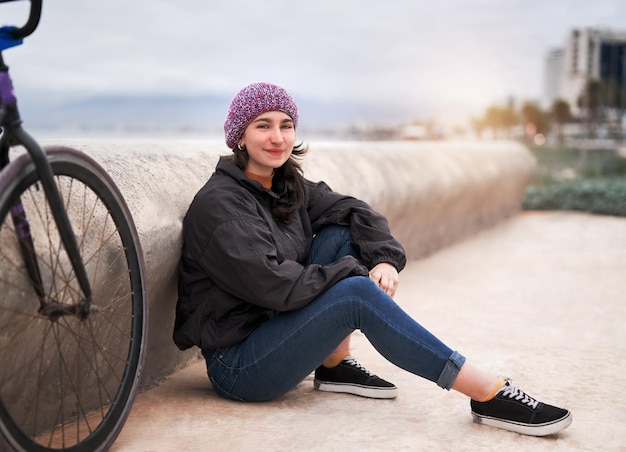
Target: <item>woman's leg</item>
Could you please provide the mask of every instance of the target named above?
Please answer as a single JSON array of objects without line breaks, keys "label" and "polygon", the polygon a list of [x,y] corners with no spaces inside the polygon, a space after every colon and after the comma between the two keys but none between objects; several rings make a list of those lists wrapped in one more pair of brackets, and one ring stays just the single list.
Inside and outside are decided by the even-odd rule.
[{"label": "woman's leg", "polygon": [[[349,226],[328,226],[319,232],[314,239],[309,255],[307,264],[317,263],[323,265],[333,262],[346,255],[352,255],[358,259],[359,255],[352,246]],[[477,400],[481,400],[488,396],[498,384],[498,379],[489,373],[484,372],[468,363],[463,369],[452,388]],[[348,335],[323,363],[329,367],[338,364],[341,359],[350,354],[350,335]]]},{"label": "woman's leg", "polygon": [[[371,373],[351,356],[351,333],[342,341],[315,371],[314,385],[317,390],[325,391],[347,393],[366,397],[387,399],[397,397],[398,390],[395,385]],[[349,226],[330,225],[324,228],[315,236],[308,257],[307,264],[314,264],[327,265],[347,255],[360,259],[359,255],[353,247]]]},{"label": "woman's leg", "polygon": [[566,428],[572,421],[571,413],[567,410],[540,402],[519,389],[509,381],[504,383],[468,364],[463,356],[449,348],[409,316],[368,277],[351,277],[338,283],[304,308],[296,311],[281,313],[260,326],[242,343],[216,352],[206,357],[211,381],[217,392],[224,397],[244,401],[264,401],[276,398],[293,388],[325,359],[327,355],[353,330],[360,329],[383,356],[401,368],[432,381],[444,389],[456,389],[472,397],[471,410],[475,422],[534,436],[552,435]]},{"label": "woman's leg", "polygon": [[348,335],[356,329],[360,329],[377,350],[387,359],[401,368],[430,380],[447,389],[452,387],[465,358],[445,345],[409,316],[372,281],[365,277],[352,277],[339,282],[307,306],[297,311],[282,313],[261,325],[242,343],[217,352],[207,358],[210,378],[215,388],[221,395],[238,400],[255,401],[269,400],[279,396],[293,388],[313,370],[322,363],[328,354]]},{"label": "woman's leg", "polygon": [[[350,230],[348,226],[342,226],[332,225],[324,228],[314,237],[307,261],[307,265],[316,264],[323,265],[327,265],[347,255],[350,255],[359,259],[359,254],[352,248]],[[330,355],[326,359],[323,364],[328,367],[333,367],[340,363],[342,359],[350,355],[350,341],[351,337],[349,334]]]},{"label": "woman's leg", "polygon": [[350,255],[359,259],[360,257],[351,244],[350,230],[348,226],[334,226],[327,226],[315,235],[309,253],[307,264],[314,264],[327,265],[347,255]]}]

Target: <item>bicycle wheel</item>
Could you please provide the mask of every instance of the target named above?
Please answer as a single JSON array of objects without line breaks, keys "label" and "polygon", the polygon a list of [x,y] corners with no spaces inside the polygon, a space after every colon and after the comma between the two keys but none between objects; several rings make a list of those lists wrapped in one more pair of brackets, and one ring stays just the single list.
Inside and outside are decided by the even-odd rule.
[{"label": "bicycle wheel", "polygon": [[138,387],[143,364],[147,311],[144,286],[143,261],[138,236],[129,211],[117,187],[101,167],[89,157],[75,150],[58,147],[46,151],[77,240],[92,290],[91,309],[85,319],[74,315],[46,316],[39,313],[40,301],[25,268],[17,240],[24,230],[14,226],[10,210],[20,202],[27,217],[41,276],[45,300],[71,305],[80,301],[82,295],[44,195],[39,186],[37,173],[28,155],[23,155],[9,164],[0,176],[0,447],[3,439],[13,449],[30,451],[63,449],[81,451],[104,450],[112,444],[125,422]]}]

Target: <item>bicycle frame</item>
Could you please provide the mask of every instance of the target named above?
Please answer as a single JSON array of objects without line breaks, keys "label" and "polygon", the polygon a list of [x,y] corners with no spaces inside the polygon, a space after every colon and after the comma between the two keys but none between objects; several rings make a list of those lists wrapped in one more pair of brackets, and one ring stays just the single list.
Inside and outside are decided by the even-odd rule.
[{"label": "bicycle frame", "polygon": [[[39,313],[54,320],[63,315],[74,315],[85,319],[90,313],[91,291],[89,281],[79,251],[78,245],[57,186],[54,179],[53,171],[44,151],[41,147],[22,127],[22,121],[20,117],[9,71],[0,52],[0,123],[3,133],[0,139],[0,170],[9,164],[9,148],[20,145],[24,147],[32,160],[38,174],[62,241],[85,299],[72,306],[62,305],[54,300],[46,300],[37,260],[27,219],[21,202],[19,199],[10,211],[20,245],[22,256],[40,303]],[[11,30],[11,34],[17,45],[37,27],[41,13],[42,0],[31,0],[29,18],[23,27]]]}]

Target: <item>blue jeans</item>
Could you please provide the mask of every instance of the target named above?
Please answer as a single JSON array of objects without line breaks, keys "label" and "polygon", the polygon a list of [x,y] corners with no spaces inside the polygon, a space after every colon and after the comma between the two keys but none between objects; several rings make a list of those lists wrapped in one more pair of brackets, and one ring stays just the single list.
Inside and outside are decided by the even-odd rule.
[{"label": "blue jeans", "polygon": [[[448,347],[409,316],[368,277],[349,277],[337,283],[306,306],[296,311],[282,312],[259,326],[241,343],[205,354],[210,381],[218,394],[229,399],[244,401],[268,401],[280,396],[292,389],[320,365],[347,336],[357,329],[361,330],[380,354],[399,367],[434,382],[441,387],[450,390],[466,358]],[[348,227],[329,226],[316,235],[309,256],[309,263],[327,264],[347,254],[356,255],[350,243],[350,236]]]}]

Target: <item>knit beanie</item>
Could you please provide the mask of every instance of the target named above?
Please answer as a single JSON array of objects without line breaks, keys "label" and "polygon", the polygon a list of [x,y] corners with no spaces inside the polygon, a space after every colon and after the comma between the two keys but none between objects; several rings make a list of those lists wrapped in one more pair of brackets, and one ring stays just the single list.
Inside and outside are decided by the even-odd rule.
[{"label": "knit beanie", "polygon": [[294,123],[294,127],[297,127],[298,117],[298,109],[291,95],[284,89],[276,85],[261,82],[263,83],[254,83],[244,88],[236,94],[232,101],[224,124],[225,138],[227,146],[231,149],[235,147],[245,130],[252,120],[261,114],[270,111],[281,111],[290,116]]}]

